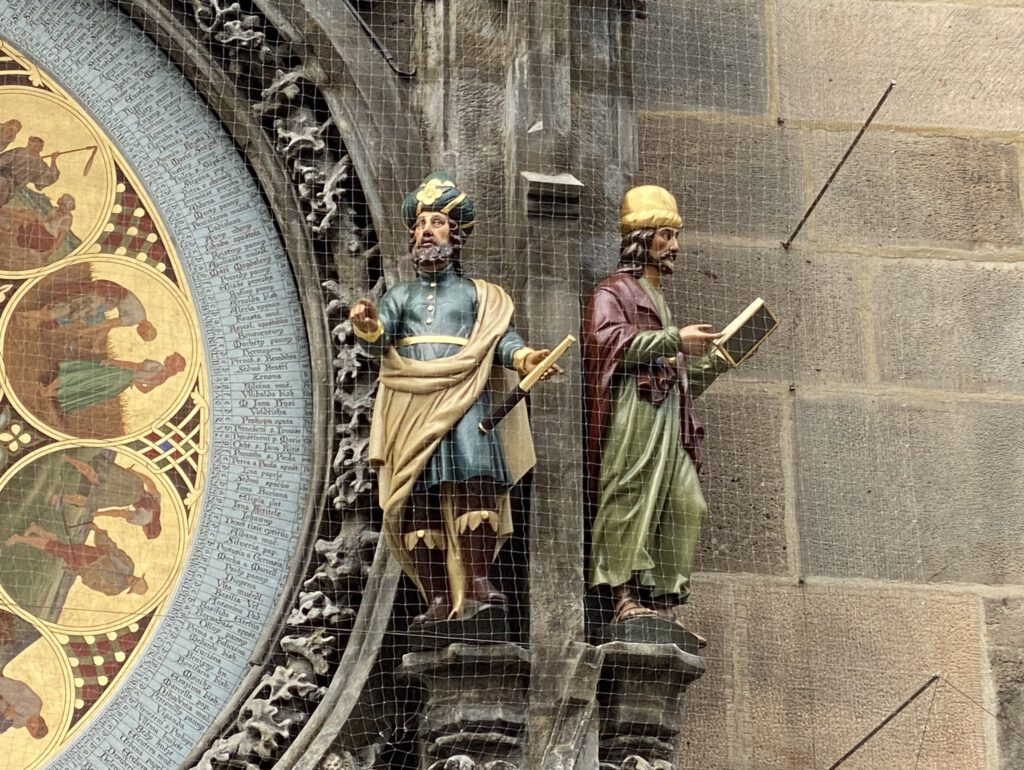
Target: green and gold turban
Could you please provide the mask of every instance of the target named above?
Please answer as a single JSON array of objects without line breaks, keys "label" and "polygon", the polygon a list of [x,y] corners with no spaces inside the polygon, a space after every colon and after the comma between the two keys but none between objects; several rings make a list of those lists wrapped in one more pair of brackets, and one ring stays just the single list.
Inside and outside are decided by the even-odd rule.
[{"label": "green and gold turban", "polygon": [[418,216],[424,212],[440,212],[448,215],[467,234],[471,231],[475,222],[475,207],[471,199],[459,189],[454,180],[445,172],[434,172],[424,179],[420,186],[405,197],[402,208],[402,217],[411,230]]}]

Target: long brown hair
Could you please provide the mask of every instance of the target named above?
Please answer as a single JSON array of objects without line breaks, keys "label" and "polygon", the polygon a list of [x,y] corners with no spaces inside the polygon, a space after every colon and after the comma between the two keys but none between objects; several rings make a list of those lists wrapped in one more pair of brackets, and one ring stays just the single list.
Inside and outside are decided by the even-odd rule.
[{"label": "long brown hair", "polygon": [[616,272],[630,272],[637,278],[642,274],[644,266],[648,261],[648,255],[655,231],[652,227],[630,231],[623,236],[620,243],[619,262]]}]

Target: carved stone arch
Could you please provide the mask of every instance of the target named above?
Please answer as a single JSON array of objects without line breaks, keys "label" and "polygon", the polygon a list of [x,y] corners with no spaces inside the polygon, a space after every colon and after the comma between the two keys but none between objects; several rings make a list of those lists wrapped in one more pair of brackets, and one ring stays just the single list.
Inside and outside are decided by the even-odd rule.
[{"label": "carved stone arch", "polygon": [[[258,0],[249,7],[215,0],[113,0],[179,67],[218,116],[251,167],[272,212],[296,279],[310,347],[316,432],[312,488],[283,594],[254,651],[249,673],[182,767],[204,768],[242,767],[313,768],[321,762],[364,688],[389,619],[399,573],[367,527],[366,517],[356,517],[352,498],[370,496],[369,478],[335,478],[345,439],[359,441],[337,419],[339,401],[368,411],[370,382],[364,365],[344,349],[349,326],[336,313],[369,288],[370,278],[393,269],[380,255],[398,255],[406,249],[406,229],[391,212],[397,201],[425,175],[423,141],[403,83],[372,44],[349,8],[315,0],[302,3]],[[365,208],[364,222],[333,211],[335,188],[345,178],[347,164],[350,185]],[[334,582],[357,606],[338,607],[316,590],[319,581]],[[308,164],[309,155],[292,150],[319,143],[317,163]],[[346,627],[330,627],[338,612],[351,617]],[[305,631],[289,635],[289,619]]]}]

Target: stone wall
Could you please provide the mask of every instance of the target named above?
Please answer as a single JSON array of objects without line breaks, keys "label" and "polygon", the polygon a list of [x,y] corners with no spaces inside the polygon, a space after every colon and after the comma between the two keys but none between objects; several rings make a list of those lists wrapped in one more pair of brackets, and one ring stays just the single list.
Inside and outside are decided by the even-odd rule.
[{"label": "stone wall", "polygon": [[[672,282],[672,304],[680,319],[724,323],[756,294],[765,297],[785,324],[747,366],[715,384],[700,407],[711,436],[703,482],[712,510],[704,532],[701,568],[688,620],[711,639],[709,672],[693,689],[684,767],[734,769],[828,767],[935,672],[944,678],[843,766],[847,768],[1014,768],[1022,762],[1024,552],[1021,548],[1024,379],[1024,259],[1020,178],[1024,115],[1020,78],[1024,9],[999,3],[899,2],[858,0],[650,0],[650,19],[637,25],[635,65],[640,183],[664,183],[678,196],[684,215],[684,251]],[[890,81],[898,85],[790,251],[781,246]]]}]

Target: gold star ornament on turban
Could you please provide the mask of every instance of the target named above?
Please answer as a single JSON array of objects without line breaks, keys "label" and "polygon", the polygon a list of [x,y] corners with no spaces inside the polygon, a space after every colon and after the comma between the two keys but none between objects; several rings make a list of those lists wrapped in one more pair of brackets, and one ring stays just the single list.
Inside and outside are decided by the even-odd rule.
[{"label": "gold star ornament on turban", "polygon": [[402,217],[411,230],[419,214],[426,212],[439,212],[448,215],[466,233],[470,232],[475,222],[475,207],[471,199],[461,190],[450,176],[443,172],[434,172],[424,179],[420,186],[405,197],[402,208]]}]

